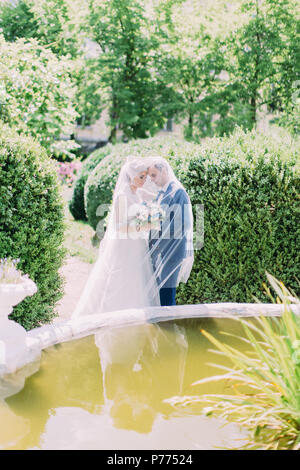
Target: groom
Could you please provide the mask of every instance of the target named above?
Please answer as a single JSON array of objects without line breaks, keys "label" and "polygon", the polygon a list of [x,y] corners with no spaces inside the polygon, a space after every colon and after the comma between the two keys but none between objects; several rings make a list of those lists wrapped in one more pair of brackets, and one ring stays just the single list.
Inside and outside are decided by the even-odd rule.
[{"label": "groom", "polygon": [[153,182],[158,186],[160,190],[155,201],[160,204],[165,212],[166,216],[162,223],[159,231],[151,230],[149,240],[149,245],[151,257],[159,288],[161,306],[167,306],[176,305],[176,288],[180,280],[179,276],[182,264],[188,255],[188,242],[186,232],[192,222],[185,217],[189,212],[184,208],[191,204],[188,195],[182,186],[176,179],[168,163],[163,159],[159,158],[148,167],[148,174]]}]

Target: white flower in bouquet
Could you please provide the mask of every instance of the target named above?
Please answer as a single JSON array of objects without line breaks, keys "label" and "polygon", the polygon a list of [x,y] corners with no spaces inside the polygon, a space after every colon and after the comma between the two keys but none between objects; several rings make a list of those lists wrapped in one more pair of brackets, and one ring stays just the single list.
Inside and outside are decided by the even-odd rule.
[{"label": "white flower in bouquet", "polygon": [[142,226],[147,224],[149,219],[149,210],[146,203],[141,203],[139,204],[134,204],[130,207],[129,212],[129,216],[132,217],[132,222],[138,227]]},{"label": "white flower in bouquet", "polygon": [[153,202],[148,204],[149,212],[151,219],[156,219],[163,220],[165,217],[165,212],[159,204],[155,202]]},{"label": "white flower in bouquet", "polygon": [[149,223],[151,223],[151,228],[160,227],[160,223],[164,220],[166,216],[165,212],[159,204],[155,202],[150,202],[152,203],[148,203],[149,217]]},{"label": "white flower in bouquet", "polygon": [[139,204],[135,204],[131,206],[129,214],[131,217],[131,223],[135,224],[138,231],[143,227],[149,229],[147,230],[154,229],[160,229],[160,223],[165,217],[165,212],[159,204],[155,202],[143,202]]}]

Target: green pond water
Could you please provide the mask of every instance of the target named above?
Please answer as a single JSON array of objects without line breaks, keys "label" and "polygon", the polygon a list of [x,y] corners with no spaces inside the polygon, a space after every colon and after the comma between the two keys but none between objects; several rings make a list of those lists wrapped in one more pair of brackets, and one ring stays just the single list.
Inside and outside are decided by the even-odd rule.
[{"label": "green pond water", "polygon": [[243,335],[242,330],[237,321],[226,319],[187,320],[100,331],[91,336],[51,347],[43,352],[40,363],[28,366],[32,374],[22,383],[25,369],[0,381],[0,449],[153,449],[210,449],[237,446],[246,434],[233,423],[225,423],[218,418],[205,416],[200,405],[175,408],[164,400],[174,396],[199,395],[206,393],[232,393],[227,382],[192,386],[193,382],[205,377],[222,373],[208,363],[231,365],[225,359],[211,351],[213,347],[200,332],[201,327],[225,341],[244,350],[248,348],[242,340],[224,336],[222,332]]}]

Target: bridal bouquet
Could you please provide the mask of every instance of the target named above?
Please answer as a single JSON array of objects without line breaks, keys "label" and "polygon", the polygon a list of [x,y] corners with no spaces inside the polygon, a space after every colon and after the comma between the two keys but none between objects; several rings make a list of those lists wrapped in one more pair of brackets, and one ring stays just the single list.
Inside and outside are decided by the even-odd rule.
[{"label": "bridal bouquet", "polygon": [[159,230],[160,226],[160,223],[164,220],[166,216],[165,212],[162,208],[161,205],[155,202],[150,202],[152,203],[148,203],[149,215],[148,221],[151,225],[152,230],[153,229],[158,228]]},{"label": "bridal bouquet", "polygon": [[165,212],[159,204],[155,202],[142,202],[142,203],[131,206],[130,210],[132,218],[132,222],[135,224],[137,231],[141,230],[143,228],[147,228],[148,230],[153,229],[160,229],[160,222],[164,220],[165,216]]}]

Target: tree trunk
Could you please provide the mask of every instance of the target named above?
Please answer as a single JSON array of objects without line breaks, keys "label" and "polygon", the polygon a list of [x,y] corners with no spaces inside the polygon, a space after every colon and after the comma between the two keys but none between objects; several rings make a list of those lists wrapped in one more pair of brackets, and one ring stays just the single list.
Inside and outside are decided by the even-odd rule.
[{"label": "tree trunk", "polygon": [[112,143],[116,141],[116,134],[117,128],[115,125],[111,130],[108,140],[109,143]]},{"label": "tree trunk", "polygon": [[[117,109],[117,101],[116,97],[113,92],[112,99],[112,104],[110,110],[110,117],[111,123],[115,123],[118,116]],[[111,144],[112,143],[116,140],[117,126],[116,124],[112,124],[110,134],[108,140]]]},{"label": "tree trunk", "polygon": [[191,139],[193,138],[194,120],[194,100],[193,96],[189,96],[188,100],[189,102],[188,121],[188,127],[187,138]]},{"label": "tree trunk", "polygon": [[188,126],[188,138],[192,139],[193,135],[194,118],[193,113],[189,113]]},{"label": "tree trunk", "polygon": [[257,119],[256,112],[256,104],[257,106],[256,99],[256,91],[255,89],[255,93],[251,98],[250,102],[251,110],[251,121],[252,121],[255,126],[256,124]]}]

